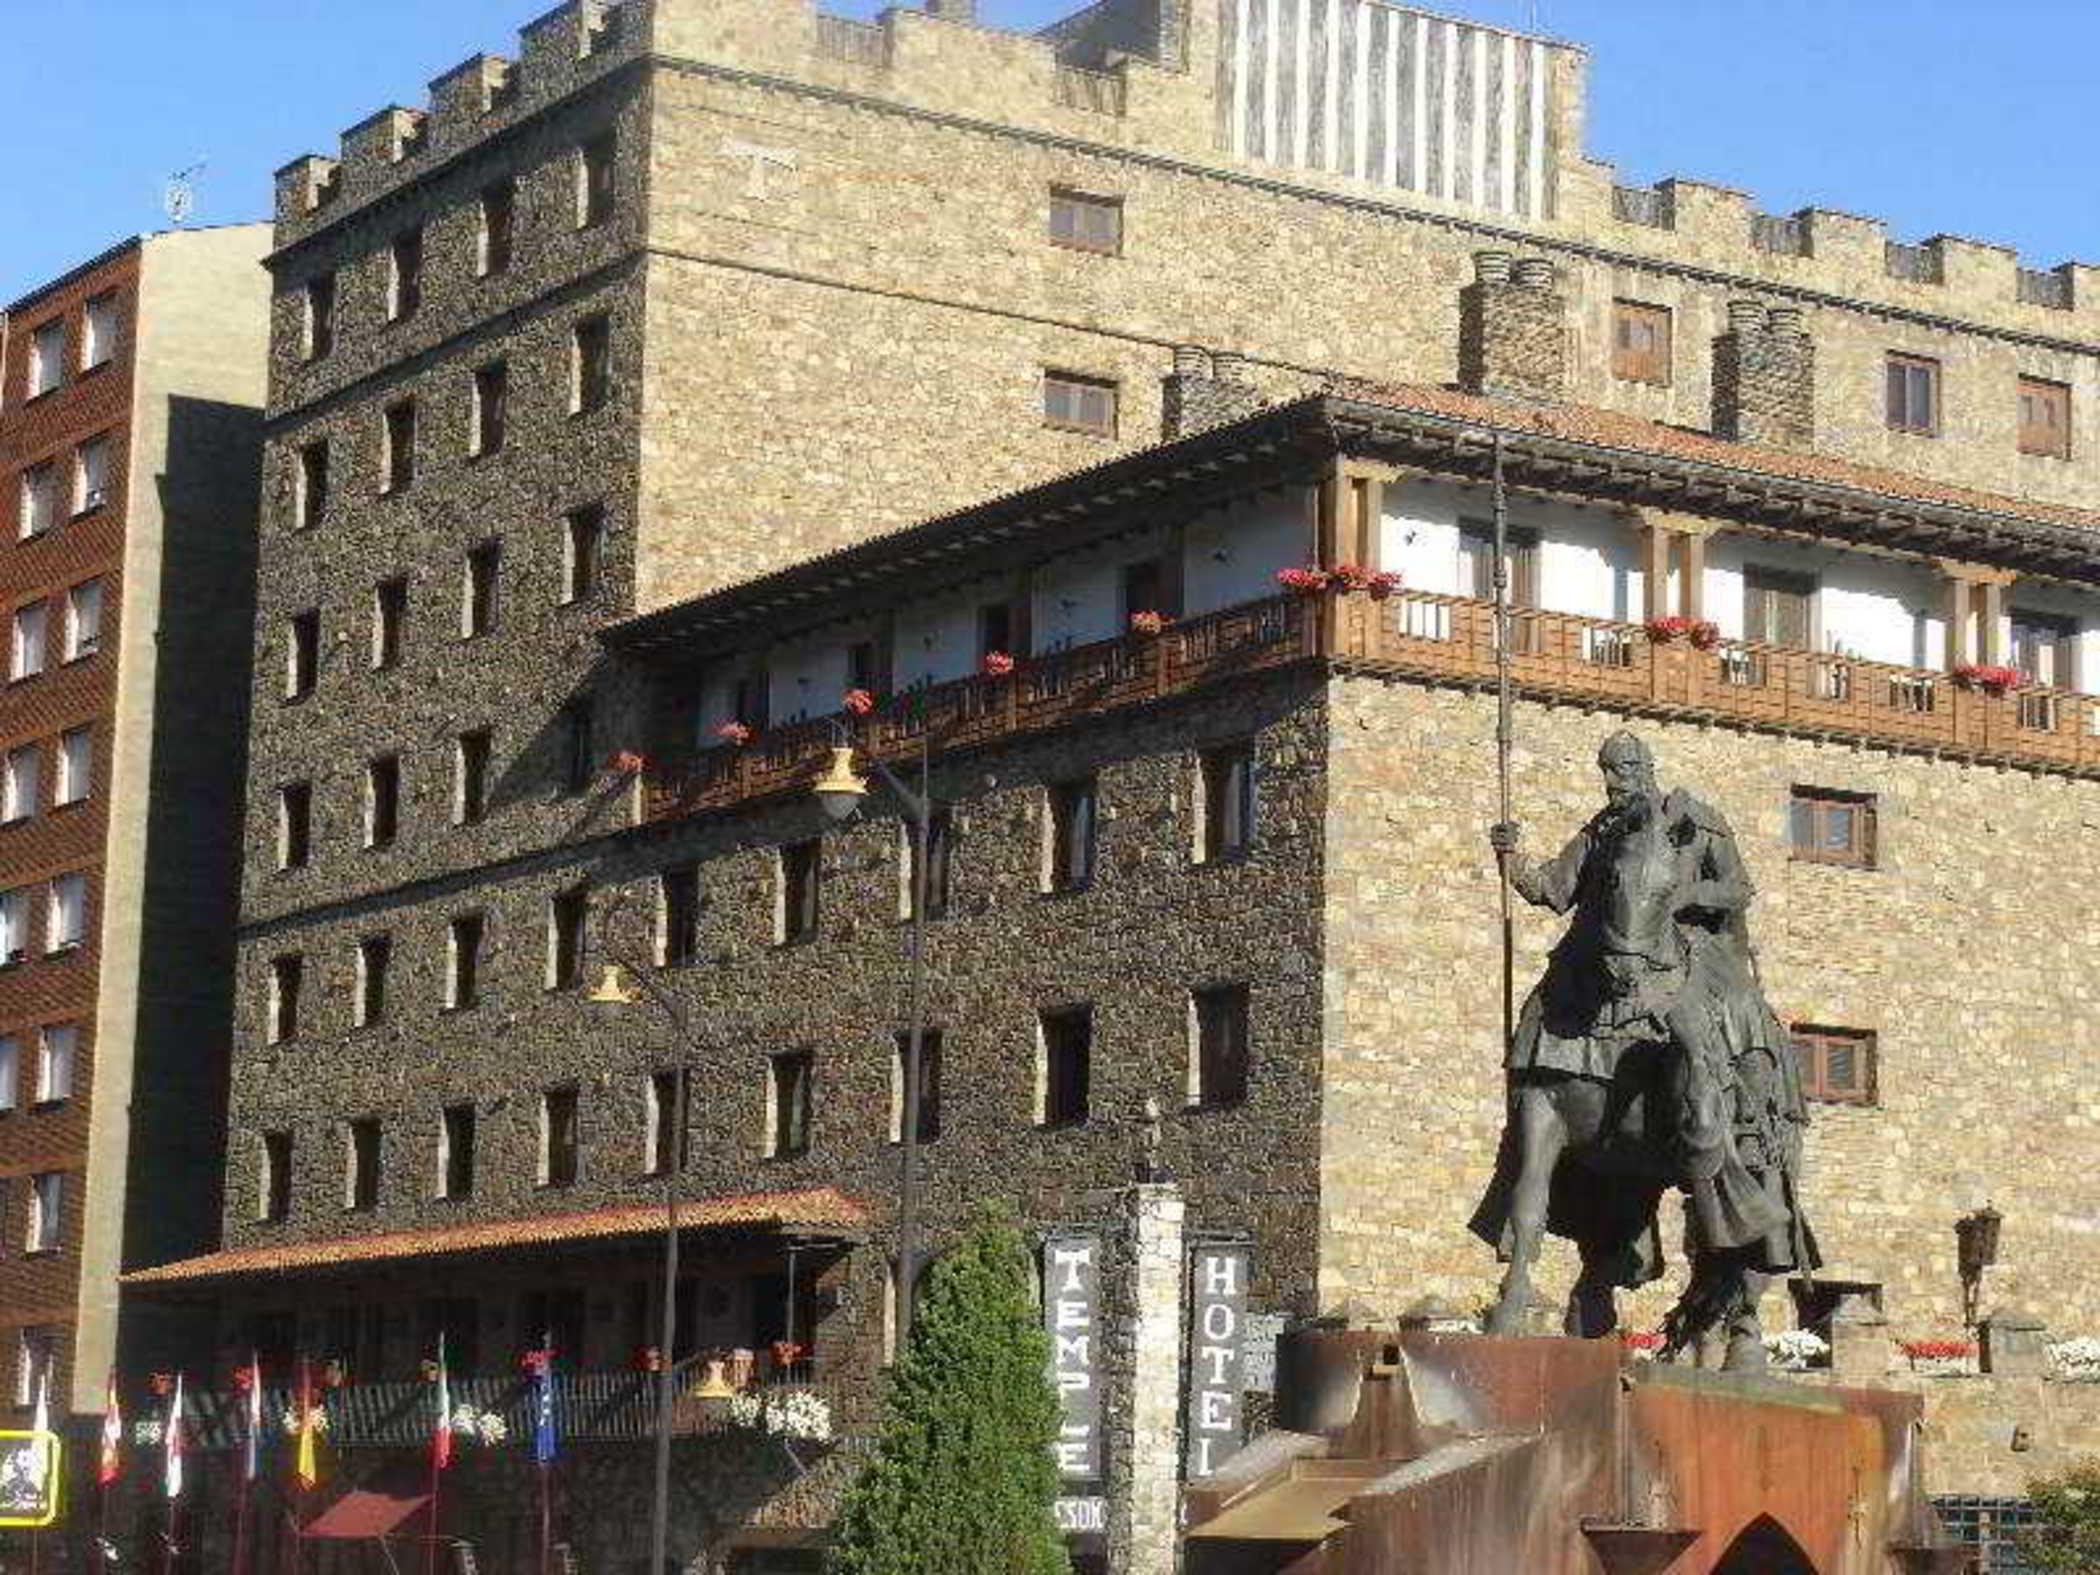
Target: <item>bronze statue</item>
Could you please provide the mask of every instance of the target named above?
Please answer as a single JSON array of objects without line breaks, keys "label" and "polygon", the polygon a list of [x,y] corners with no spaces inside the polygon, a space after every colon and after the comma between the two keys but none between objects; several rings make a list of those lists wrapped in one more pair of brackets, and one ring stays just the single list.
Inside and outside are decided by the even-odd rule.
[{"label": "bronze statue", "polygon": [[1494,1178],[1471,1224],[1509,1263],[1489,1332],[1518,1333],[1532,1299],[1530,1271],[1546,1229],[1576,1242],[1582,1266],[1565,1314],[1567,1333],[1596,1338],[1616,1329],[1615,1288],[1639,1286],[1663,1272],[1656,1212],[1665,1189],[1683,1191],[1691,1282],[1664,1324],[1667,1360],[1717,1330],[1726,1332],[1728,1368],[1757,1368],[1764,1359],[1757,1304],[1772,1274],[1813,1271],[1819,1260],[1796,1190],[1807,1116],[1790,1039],[1764,1000],[1744,917],[1754,892],[1729,827],[1717,811],[1684,791],[1661,792],[1646,744],[1619,731],[1599,751],[1608,804],[1551,860],[1537,863],[1520,854],[1515,823],[1494,826],[1490,839],[1524,900],[1573,917],[1521,1012],[1507,1053],[1509,1108]]}]

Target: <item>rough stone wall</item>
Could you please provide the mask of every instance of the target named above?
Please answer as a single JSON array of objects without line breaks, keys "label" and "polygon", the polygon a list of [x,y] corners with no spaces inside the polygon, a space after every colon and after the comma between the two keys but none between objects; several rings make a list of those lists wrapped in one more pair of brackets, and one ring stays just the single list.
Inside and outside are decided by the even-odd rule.
[{"label": "rough stone wall", "polygon": [[[1523,702],[1517,707],[1513,797],[1530,852],[1550,855],[1601,803],[1594,752],[1615,727],[1633,724],[1655,747],[1664,784],[1684,784],[1722,811],[1735,829],[1760,896],[1750,918],[1768,994],[1781,1018],[1878,1034],[1878,1100],[1871,1106],[1814,1105],[1805,1185],[1831,1279],[1878,1283],[1896,1337],[1946,1336],[1962,1324],[1953,1221],[1991,1199],[2006,1217],[1993,1304],[2030,1307],[2061,1337],[2089,1331],[2100,1296],[2092,1201],[2082,1187],[2100,1117],[2088,1074],[2095,1030],[2093,990],[2079,959],[2100,939],[2083,893],[2084,864],[2064,852],[2100,825],[2093,783],[1823,743]],[[1484,830],[1495,817],[1493,697],[1407,683],[1343,678],[1332,687],[1321,1255],[1321,1299],[1398,1309],[1426,1292],[1478,1306],[1499,1278],[1493,1254],[1464,1228],[1490,1171],[1503,1115],[1495,874]],[[1795,784],[1877,794],[1881,866],[1871,870],[1789,861],[1786,810]],[[1519,992],[1539,976],[1560,923],[1520,904],[1516,927]],[[1557,1245],[1548,1253],[1541,1294],[1557,1298],[1571,1280],[1572,1255]],[[1675,1279],[1629,1302],[1630,1321],[1654,1327]],[[1792,1322],[1781,1294],[1765,1304],[1774,1328]]]},{"label": "rough stone wall", "polygon": [[1496,397],[1553,401],[1565,397],[1567,385],[1568,300],[1553,285],[1550,263],[1526,258],[1524,278],[1506,278],[1507,258],[1496,267],[1479,261],[1480,277],[1461,291],[1457,381],[1468,390]]},{"label": "rough stone wall", "polygon": [[1774,447],[1805,450],[1814,448],[1816,403],[1814,342],[1805,334],[1783,323],[1771,323],[1761,305],[1741,302],[1731,310],[1731,329],[1713,342],[1714,395],[1713,430],[1721,436]]}]

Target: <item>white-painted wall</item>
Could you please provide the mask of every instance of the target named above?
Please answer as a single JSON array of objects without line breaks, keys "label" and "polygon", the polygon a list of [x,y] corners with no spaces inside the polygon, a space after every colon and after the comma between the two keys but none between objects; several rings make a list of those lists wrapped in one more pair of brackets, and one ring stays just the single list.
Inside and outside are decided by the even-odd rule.
[{"label": "white-painted wall", "polygon": [[1708,538],[1703,610],[1727,638],[1742,639],[1745,625],[1744,570],[1756,566],[1813,577],[1817,587],[1811,615],[1811,641],[1819,651],[1844,651],[1866,660],[1904,666],[1937,667],[1945,649],[1944,594],[1937,576],[1921,566],[1849,551],[1723,532]]},{"label": "white-painted wall", "polygon": [[908,606],[898,612],[892,659],[893,685],[906,690],[926,682],[939,683],[966,676],[976,669],[977,615],[979,606],[998,599],[999,591],[988,581],[980,587],[965,587],[941,602]]},{"label": "white-painted wall", "polygon": [[1242,501],[1189,521],[1184,534],[1184,614],[1193,617],[1277,594],[1276,572],[1307,563],[1313,556],[1314,544],[1310,503],[1304,488]]},{"label": "white-painted wall", "polygon": [[[1638,547],[1630,526],[1616,512],[1515,496],[1508,507],[1511,531],[1535,531],[1539,540],[1540,604],[1545,610],[1632,622],[1641,616],[1646,594]],[[1381,565],[1401,573],[1405,588],[1443,595],[1471,594],[1471,582],[1462,569],[1461,524],[1489,523],[1492,508],[1485,490],[1411,481],[1387,485],[1380,529]]]},{"label": "white-painted wall", "polygon": [[1033,647],[1036,652],[1054,651],[1109,638],[1124,632],[1120,595],[1122,571],[1126,566],[1162,556],[1166,549],[1165,532],[1151,529],[1055,561],[1036,572],[1032,598]]}]

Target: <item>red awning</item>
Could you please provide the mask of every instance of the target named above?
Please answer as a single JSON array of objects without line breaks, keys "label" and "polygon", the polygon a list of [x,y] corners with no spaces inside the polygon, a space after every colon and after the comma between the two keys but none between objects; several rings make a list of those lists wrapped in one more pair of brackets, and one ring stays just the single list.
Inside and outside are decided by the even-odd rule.
[{"label": "red awning", "polygon": [[429,1503],[429,1493],[360,1488],[352,1490],[303,1528],[306,1537],[353,1540],[380,1538],[395,1532]]}]

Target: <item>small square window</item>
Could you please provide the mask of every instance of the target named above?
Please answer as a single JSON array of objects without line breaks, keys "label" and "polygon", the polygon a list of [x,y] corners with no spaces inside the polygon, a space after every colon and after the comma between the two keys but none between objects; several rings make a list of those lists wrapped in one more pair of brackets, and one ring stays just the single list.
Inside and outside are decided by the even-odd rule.
[{"label": "small square window", "polygon": [[[929,1027],[922,1030],[920,1038],[917,1142],[928,1143],[938,1139],[941,1132],[941,1071],[943,1038],[941,1029]],[[889,1142],[901,1142],[905,1120],[906,1065],[910,1052],[910,1030],[900,1030],[893,1036],[890,1089]]]},{"label": "small square window", "polygon": [[447,1106],[442,1112],[438,1135],[437,1177],[438,1195],[441,1199],[456,1200],[471,1197],[474,1189],[477,1112],[473,1104]]},{"label": "small square window", "polygon": [[1214,1107],[1238,1104],[1246,1099],[1250,1068],[1249,991],[1243,982],[1208,987],[1191,992],[1191,1049],[1188,1094],[1191,1105]]},{"label": "small square window", "polygon": [[63,375],[64,328],[62,320],[55,318],[33,329],[30,336],[27,376],[27,397],[33,399],[59,388]]},{"label": "small square window", "polygon": [[398,836],[401,780],[400,756],[390,755],[373,759],[367,764],[365,806],[365,847],[377,849],[390,846]]},{"label": "small square window", "polygon": [[1612,374],[1619,380],[1665,385],[1671,383],[1672,355],[1672,315],[1668,308],[1623,300],[1613,302],[1612,333]]},{"label": "small square window", "polygon": [[335,341],[335,276],[331,273],[321,275],[308,282],[304,291],[304,331],[306,360],[313,361],[324,359],[332,353]]},{"label": "small square window", "polygon": [[1874,1104],[1877,1096],[1878,1052],[1876,1036],[1868,1031],[1797,1024],[1790,1030],[1804,1094],[1809,1099],[1833,1103]]},{"label": "small square window", "polygon": [[615,134],[609,130],[583,142],[578,149],[576,163],[576,222],[579,229],[590,228],[610,219],[614,211],[616,155]]},{"label": "small square window", "polygon": [[325,518],[329,498],[330,452],[327,440],[318,440],[301,446],[298,452],[295,509],[296,528],[312,528]]},{"label": "small square window", "polygon": [[41,750],[37,744],[26,744],[7,751],[4,758],[4,782],[0,782],[0,819],[10,824],[35,816],[40,802]]},{"label": "small square window", "polygon": [[384,933],[363,938],[358,945],[354,1026],[370,1026],[384,1020],[386,1014],[388,976],[391,960],[391,937]]},{"label": "small square window", "polygon": [[303,958],[298,954],[286,954],[273,959],[270,964],[269,985],[269,1043],[282,1043],[295,1038],[298,1032],[300,996],[303,979]]},{"label": "small square window", "polygon": [[34,1175],[30,1178],[27,1215],[25,1223],[24,1250],[30,1253],[56,1252],[63,1240],[64,1180],[62,1173],[48,1172]]},{"label": "small square window", "polygon": [[483,914],[473,913],[455,916],[450,922],[448,930],[448,970],[446,1004],[450,1009],[465,1009],[478,1004],[480,964],[485,927]]},{"label": "small square window", "polygon": [[53,954],[71,951],[83,945],[87,937],[88,882],[85,873],[72,872],[53,877],[48,884],[46,951]]},{"label": "small square window", "polygon": [[498,590],[502,552],[501,541],[490,540],[476,546],[467,553],[464,576],[460,632],[464,638],[475,638],[488,634],[495,627],[498,605]]},{"label": "small square window", "polygon": [[472,385],[472,426],[470,452],[474,457],[483,457],[499,453],[504,447],[508,382],[506,363],[498,361],[484,366],[474,371]]},{"label": "small square window", "polygon": [[373,669],[387,669],[398,665],[402,658],[409,594],[409,581],[405,575],[380,582],[375,588],[371,659]]},{"label": "small square window", "polygon": [[299,781],[283,784],[279,790],[278,845],[278,866],[281,871],[304,868],[310,860],[312,791],[310,782]]},{"label": "small square window", "polygon": [[592,504],[569,512],[565,518],[562,602],[566,604],[587,600],[595,594],[599,583],[606,513],[602,505]]},{"label": "small square window", "polygon": [[46,461],[27,468],[22,474],[20,494],[19,538],[26,540],[48,531],[60,521],[60,475],[56,462]]},{"label": "small square window", "polygon": [[1200,859],[1206,863],[1243,857],[1252,845],[1255,820],[1255,757],[1252,742],[1241,742],[1205,751],[1200,758]]},{"label": "small square window", "polygon": [[458,735],[456,741],[454,817],[455,824],[470,825],[480,822],[485,817],[487,806],[487,782],[491,751],[492,735],[488,729],[476,729]]},{"label": "small square window", "polygon": [[818,838],[782,847],[779,851],[779,943],[793,944],[813,940],[819,932],[822,876],[822,839]]},{"label": "small square window", "polygon": [[384,459],[381,490],[383,495],[399,492],[411,486],[415,476],[417,419],[415,401],[409,398],[387,407],[383,415]]},{"label": "small square window", "polygon": [[38,1103],[49,1104],[66,1101],[73,1096],[78,1058],[79,1030],[76,1023],[51,1023],[40,1029],[38,1039],[38,1061],[35,1098]]},{"label": "small square window", "polygon": [[83,370],[91,370],[108,362],[114,358],[119,325],[119,298],[117,292],[109,291],[90,298],[85,304],[83,315],[83,334],[81,348],[81,366]]},{"label": "small square window", "polygon": [[1095,869],[1097,793],[1093,778],[1053,785],[1048,791],[1048,830],[1044,890],[1063,892],[1082,890],[1091,883]]},{"label": "small square window", "polygon": [[1789,804],[1790,857],[1795,861],[1838,864],[1874,869],[1877,862],[1877,803],[1875,795],[1807,787],[1793,788]]},{"label": "small square window", "polygon": [[1123,235],[1123,205],[1121,199],[1087,194],[1053,186],[1050,196],[1048,233],[1055,244],[1074,249],[1108,255],[1120,255]]},{"label": "small square window", "polygon": [[75,450],[73,511],[74,516],[84,515],[104,508],[109,500],[111,442],[108,436],[102,435],[83,441]]},{"label": "small square window", "polygon": [[701,903],[699,875],[696,867],[662,871],[659,877],[659,964],[666,967],[690,964],[698,958]]},{"label": "small square window", "polygon": [[20,888],[0,893],[0,960],[11,965],[27,959],[30,942],[30,913],[29,892]]},{"label": "small square window", "polygon": [[61,806],[82,802],[92,793],[94,761],[92,725],[83,725],[63,732],[59,739],[57,776],[54,794],[54,806]]},{"label": "small square window", "polygon": [[2018,381],[2018,449],[2024,454],[2063,459],[2070,458],[2070,388],[2065,384],[2022,376]]},{"label": "small square window", "polygon": [[1886,422],[1890,429],[1924,435],[1937,435],[1940,418],[1940,363],[1933,359],[1892,352],[1886,360]]},{"label": "small square window", "polygon": [[389,248],[389,285],[387,315],[389,321],[397,321],[413,316],[420,308],[423,253],[423,239],[421,229],[405,232],[394,239]]},{"label": "small square window", "polygon": [[482,277],[502,274],[511,264],[515,214],[516,182],[507,178],[484,188],[480,194],[477,270]]},{"label": "small square window", "polygon": [[1091,1005],[1043,1011],[1038,1020],[1037,1123],[1043,1127],[1082,1123],[1088,1118],[1093,1014]]},{"label": "small square window", "polygon": [[541,1096],[538,1180],[541,1187],[566,1188],[576,1185],[579,1168],[578,1090],[569,1087],[546,1090]]},{"label": "small square window", "polygon": [[270,1131],[262,1135],[262,1166],[258,1189],[258,1219],[265,1223],[280,1223],[289,1217],[290,1210],[293,1137],[288,1131]]},{"label": "small square window", "polygon": [[1061,371],[1047,370],[1042,375],[1042,398],[1044,422],[1049,428],[1113,437],[1117,429],[1118,388],[1114,382]]},{"label": "small square window", "polygon": [[66,661],[76,661],[96,653],[99,649],[102,614],[102,587],[100,578],[80,582],[68,589],[65,607],[64,653]]},{"label": "small square window", "polygon": [[587,890],[577,889],[557,894],[550,899],[546,980],[547,988],[557,990],[577,988],[582,982],[589,900]]},{"label": "small square window", "polygon": [[767,1157],[782,1158],[807,1153],[810,1136],[814,1055],[807,1050],[773,1055],[768,1062],[768,1096]]},{"label": "small square window", "polygon": [[598,410],[607,403],[610,395],[610,319],[602,314],[579,321],[573,331],[571,413],[585,413]]}]

